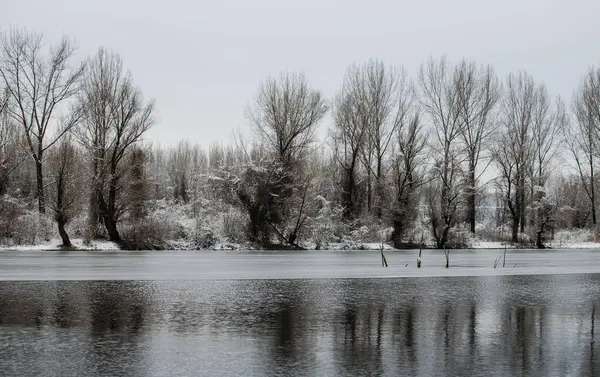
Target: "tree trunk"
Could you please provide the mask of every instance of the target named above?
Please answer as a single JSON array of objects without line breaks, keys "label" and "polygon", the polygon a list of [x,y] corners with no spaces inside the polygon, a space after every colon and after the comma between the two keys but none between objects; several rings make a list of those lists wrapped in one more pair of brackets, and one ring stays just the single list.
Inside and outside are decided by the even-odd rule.
[{"label": "tree trunk", "polygon": [[448,242],[448,238],[450,227],[448,224],[445,224],[442,233],[442,235],[438,244],[438,248],[441,249],[445,249]]},{"label": "tree trunk", "polygon": [[352,218],[354,214],[354,206],[353,199],[354,193],[354,164],[349,168],[345,170],[345,179],[343,190],[341,194],[341,202],[344,208],[344,217],[348,220]]},{"label": "tree trunk", "polygon": [[100,224],[103,220],[103,215],[101,214],[102,192],[102,186],[100,182],[100,169],[99,162],[103,157],[99,151],[95,150],[93,151],[92,172],[93,174],[90,188],[88,210],[88,216],[87,223],[88,227],[87,236],[90,240],[98,238],[100,236],[99,232]]},{"label": "tree trunk", "polygon": [[517,215],[513,215],[512,222],[512,231],[511,238],[513,243],[517,243],[518,241],[519,221],[519,216]]},{"label": "tree trunk", "polygon": [[476,197],[475,182],[476,179],[475,174],[475,169],[471,165],[469,175],[469,184],[467,201],[468,221],[469,219],[470,229],[471,233],[475,234],[476,230],[476,210],[475,205],[476,207],[475,195]]},{"label": "tree trunk", "polygon": [[[403,221],[398,219],[394,219],[393,222],[393,227],[394,229],[392,233],[392,240],[395,248],[400,249],[398,248],[402,248],[402,240],[404,233],[404,229],[405,225]],[[398,214],[395,216],[399,216]]]},{"label": "tree trunk", "polygon": [[62,240],[62,247],[70,247],[72,246],[68,235],[65,229],[65,227],[67,220],[65,213],[66,210],[64,202],[65,190],[65,172],[64,170],[65,166],[63,165],[60,172],[57,177],[56,203],[55,214],[55,219],[57,223],[59,233]]},{"label": "tree trunk", "polygon": [[101,194],[99,192],[98,185],[94,184],[91,191],[89,199],[87,226],[88,224],[88,234],[87,236],[90,240],[98,238],[99,234],[99,205],[100,201],[99,199]]},{"label": "tree trunk", "polygon": [[367,210],[369,214],[371,213],[372,205],[372,182],[371,173],[370,169],[368,169],[367,178]]},{"label": "tree trunk", "polygon": [[57,221],[59,234],[62,240],[62,246],[65,247],[71,247],[72,245],[69,237],[65,229],[65,223],[63,219]]},{"label": "tree trunk", "polygon": [[597,217],[595,203],[595,182],[594,171],[594,167],[592,166],[590,170],[590,175],[591,175],[590,179],[591,187],[590,185],[591,201],[592,219],[594,227],[596,224],[597,226]]},{"label": "tree trunk", "polygon": [[109,240],[115,242],[121,242],[122,240],[117,229],[116,208],[116,183],[115,174],[112,174],[109,186],[108,200],[106,212],[104,216],[104,220],[105,226],[109,236]]},{"label": "tree trunk", "polygon": [[543,231],[538,231],[536,234],[536,247],[539,249],[545,249],[545,247],[542,242],[542,237]]},{"label": "tree trunk", "polygon": [[117,224],[115,220],[109,215],[107,215],[104,220],[105,226],[109,236],[109,240],[115,242],[121,242],[122,240],[119,233],[117,229]]},{"label": "tree trunk", "polygon": [[517,218],[517,225],[520,229],[521,234],[525,232],[525,196],[526,191],[525,188],[525,179],[524,174],[522,171],[518,173],[517,184],[515,188],[515,195],[516,193],[515,202],[515,215]]},{"label": "tree trunk", "polygon": [[43,177],[42,162],[41,155],[35,162],[36,166],[36,174],[37,188],[36,195],[38,199],[38,208],[40,215],[46,212],[45,196],[44,187]]},{"label": "tree trunk", "polygon": [[377,159],[377,166],[375,186],[375,209],[377,218],[381,220],[382,214],[382,208],[384,188],[383,185],[383,172],[382,168],[383,164],[383,160],[380,154]]}]

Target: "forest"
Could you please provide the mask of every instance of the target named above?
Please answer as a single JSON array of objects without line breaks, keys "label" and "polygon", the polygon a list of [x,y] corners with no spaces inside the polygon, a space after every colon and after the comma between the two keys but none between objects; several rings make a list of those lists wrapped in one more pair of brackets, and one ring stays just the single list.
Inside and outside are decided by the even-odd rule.
[{"label": "forest", "polygon": [[[191,135],[182,135],[179,144],[165,147],[144,137],[151,127],[168,127],[168,120],[158,125],[155,117],[159,104],[145,97],[117,52],[103,47],[83,61],[78,61],[76,42],[68,36],[58,41],[47,41],[42,34],[18,28],[0,32],[0,246],[34,245],[58,239],[62,247],[71,248],[75,238],[89,244],[99,240],[111,241],[123,249],[356,249],[375,242],[398,248],[469,248],[481,242],[499,242],[516,247],[546,248],[561,236],[577,234],[587,241],[597,241],[596,180],[596,157],[600,157],[600,67],[591,66],[573,86],[572,98],[553,97],[544,84],[522,70],[500,78],[491,66],[466,59],[451,61],[445,56],[425,58],[417,72],[376,59],[349,64],[337,92],[329,97],[313,86],[303,72],[282,71],[258,83],[255,98],[249,98],[245,113],[247,132],[236,132],[228,143],[216,142],[205,148],[188,140]],[[195,136],[211,125],[189,124]],[[319,127],[329,126],[325,138],[317,137]]]}]

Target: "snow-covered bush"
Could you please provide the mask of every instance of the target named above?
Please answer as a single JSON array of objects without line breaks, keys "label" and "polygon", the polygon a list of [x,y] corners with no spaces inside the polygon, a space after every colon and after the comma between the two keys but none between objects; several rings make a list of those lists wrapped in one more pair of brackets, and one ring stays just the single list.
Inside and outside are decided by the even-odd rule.
[{"label": "snow-covered bush", "polygon": [[32,245],[50,241],[56,232],[52,218],[46,214],[39,214],[36,208],[28,211],[16,219],[16,229],[13,238],[16,244],[23,244]]},{"label": "snow-covered bush", "polygon": [[223,214],[223,236],[230,242],[240,243],[246,240],[247,226],[248,221],[246,213],[239,209],[234,207],[232,207]]},{"label": "snow-covered bush", "polygon": [[80,213],[73,218],[67,225],[66,228],[69,235],[73,238],[85,238],[87,233],[88,223],[88,216],[84,213]]},{"label": "snow-covered bush", "polygon": [[475,244],[477,240],[471,232],[470,233],[469,225],[465,223],[461,223],[451,229],[449,233],[448,241],[446,245],[447,248],[458,249],[470,248]]},{"label": "snow-covered bush", "polygon": [[315,243],[317,249],[327,248],[329,243],[336,242],[341,242],[343,237],[348,232],[348,227],[343,220],[343,206],[335,205],[330,201],[326,200],[323,196],[319,195],[314,199],[317,203],[317,212],[315,216],[309,218],[306,230],[306,237]]},{"label": "snow-covered bush", "polygon": [[561,230],[556,232],[554,239],[554,244],[558,244],[559,248],[562,245],[570,245],[579,243],[594,242],[595,238],[594,231],[590,229],[572,229],[568,230]]},{"label": "snow-covered bush", "polygon": [[168,241],[186,238],[192,233],[189,226],[186,222],[187,217],[185,206],[172,201],[168,201],[164,200],[149,201],[147,204],[147,213],[143,222],[136,222],[124,220],[121,227],[121,234],[124,239],[130,240],[136,243],[156,246],[161,245]]},{"label": "snow-covered bush", "polygon": [[37,207],[33,204],[21,200],[10,196],[5,196],[0,199],[0,242],[7,244],[33,245],[38,243],[47,242],[57,233],[52,218],[49,214],[39,214]]},{"label": "snow-covered bush", "polygon": [[195,249],[207,249],[211,248],[215,246],[219,240],[212,229],[207,227],[202,227],[196,231],[194,242]]},{"label": "snow-covered bush", "polygon": [[6,243],[14,237],[19,230],[17,226],[17,222],[15,220],[22,214],[25,209],[23,207],[23,203],[17,199],[10,196],[0,197],[0,242],[4,242]]}]

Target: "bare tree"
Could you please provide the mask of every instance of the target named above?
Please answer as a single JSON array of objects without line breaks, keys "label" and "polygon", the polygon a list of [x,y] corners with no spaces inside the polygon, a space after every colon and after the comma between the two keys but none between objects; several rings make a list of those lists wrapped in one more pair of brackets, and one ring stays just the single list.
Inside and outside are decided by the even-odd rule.
[{"label": "bare tree", "polygon": [[552,164],[557,155],[559,142],[560,131],[568,127],[568,119],[564,103],[560,98],[557,99],[554,110],[550,108],[550,102],[545,91],[541,91],[532,129],[532,138],[534,151],[533,164],[532,185],[544,187],[548,179],[552,168]]},{"label": "bare tree", "polygon": [[[295,247],[299,246],[296,240],[304,221],[304,211],[309,180],[306,175],[305,167],[318,124],[326,114],[328,107],[320,92],[310,88],[306,76],[302,74],[284,73],[276,78],[270,78],[261,84],[256,98],[247,110],[247,117],[256,137],[256,146],[248,156],[251,160],[242,173],[241,179],[237,181],[236,190],[238,197],[250,218],[250,238],[255,241],[260,241],[264,244],[270,242],[270,235],[273,231],[282,241]],[[290,217],[294,217],[296,226],[286,227]]]},{"label": "bare tree", "polygon": [[253,103],[248,109],[246,113],[257,139],[273,152],[274,156],[278,158],[283,164],[290,165],[305,157],[314,138],[315,131],[318,124],[326,114],[328,108],[320,92],[310,88],[307,78],[304,74],[292,73],[283,73],[278,77],[272,77],[263,82]]},{"label": "bare tree", "polygon": [[70,220],[75,216],[77,209],[77,202],[80,197],[79,173],[78,169],[79,153],[68,137],[65,137],[58,143],[57,148],[50,153],[50,164],[54,190],[50,204],[58,229],[59,234],[61,238],[63,247],[72,247],[71,242],[65,227]]},{"label": "bare tree", "polygon": [[445,57],[438,60],[431,59],[420,67],[419,78],[421,89],[423,107],[431,119],[434,137],[430,144],[431,151],[434,159],[434,166],[431,173],[434,180],[431,190],[439,190],[428,195],[432,230],[438,248],[444,248],[448,240],[450,230],[457,223],[458,207],[462,191],[461,182],[462,174],[461,145],[460,140],[463,130],[462,104],[450,66]]},{"label": "bare tree", "polygon": [[[385,183],[384,179],[386,172],[385,160],[395,135],[401,124],[405,123],[413,98],[412,88],[403,67],[386,67],[382,61],[372,60],[363,65],[353,67],[356,78],[353,83],[364,87],[356,88],[354,92],[362,94],[360,98],[366,111],[366,118],[367,136],[363,148],[363,162],[367,171],[367,207],[370,212],[375,207],[377,216],[381,218]],[[372,176],[374,179],[375,193],[373,193]]]},{"label": "bare tree", "polygon": [[476,216],[476,200],[480,178],[489,164],[479,171],[477,171],[486,151],[486,147],[497,127],[494,110],[500,96],[500,88],[499,81],[491,66],[479,67],[472,61],[463,60],[455,67],[454,78],[458,99],[461,124],[461,134],[465,149],[467,169],[466,182],[467,219],[469,223],[471,232],[475,234]]},{"label": "bare tree", "polygon": [[367,104],[364,100],[363,87],[360,83],[361,77],[355,67],[350,67],[346,75],[341,92],[337,94],[334,107],[334,126],[329,132],[335,159],[342,170],[341,179],[341,203],[344,208],[344,215],[345,219],[351,219],[357,215],[360,207],[357,198],[357,179],[361,153],[367,134],[368,127]]},{"label": "bare tree", "polygon": [[549,104],[547,92],[545,86],[536,84],[531,76],[524,72],[520,72],[516,74],[510,74],[506,81],[506,93],[503,99],[501,108],[502,114],[502,131],[494,149],[494,157],[500,171],[499,185],[509,210],[512,221],[512,232],[511,237],[513,242],[518,242],[518,231],[524,232],[527,201],[527,190],[528,178],[531,185],[531,176],[537,151],[535,144],[540,142],[534,140],[534,128],[538,127],[548,121],[547,117]]},{"label": "bare tree", "polygon": [[586,74],[574,95],[572,108],[575,116],[575,122],[572,122],[569,127],[565,127],[564,139],[568,148],[575,160],[577,170],[590,204],[593,226],[597,225],[596,198],[596,157],[600,152],[599,148],[600,124],[600,68],[593,67]]},{"label": "bare tree", "polygon": [[397,146],[398,150],[396,155],[394,167],[395,172],[395,200],[392,209],[392,216],[393,228],[392,239],[396,248],[400,248],[404,242],[404,237],[407,230],[413,223],[418,213],[419,197],[421,187],[426,183],[425,175],[426,157],[424,152],[426,145],[426,141],[419,118],[418,113],[412,116],[407,122],[400,123],[397,138]]},{"label": "bare tree", "polygon": [[19,143],[18,132],[7,111],[8,103],[8,95],[0,96],[0,197],[6,192],[10,175],[18,166],[21,161],[21,157],[19,151]]},{"label": "bare tree", "polygon": [[568,128],[568,119],[563,101],[559,97],[554,109],[550,110],[548,106],[543,105],[548,102],[542,99],[542,105],[537,108],[538,112],[534,119],[532,134],[534,152],[533,153],[533,171],[531,177],[532,193],[531,197],[532,203],[531,207],[532,221],[536,235],[536,248],[546,248],[543,243],[546,230],[556,222],[555,215],[558,209],[556,205],[557,201],[552,197],[548,195],[548,181],[558,150],[558,143],[561,130]]},{"label": "bare tree", "polygon": [[90,201],[90,221],[94,224],[99,217],[104,225],[111,241],[120,242],[122,240],[117,228],[120,215],[125,211],[127,204],[118,198],[122,187],[121,181],[129,169],[126,158],[131,147],[142,139],[143,134],[154,125],[154,101],[145,102],[141,92],[134,84],[130,73],[124,73],[121,59],[117,54],[100,49],[94,58],[90,61],[85,76],[84,90],[80,99],[83,110],[81,123],[77,130],[77,134],[82,143],[91,154],[91,175],[92,187]]},{"label": "bare tree", "polygon": [[[45,52],[42,35],[16,29],[2,35],[0,58],[0,76],[8,91],[10,102],[8,109],[10,116],[21,128],[24,133],[29,153],[35,163],[36,169],[37,193],[39,212],[44,214],[46,207],[45,200],[43,167],[44,153],[58,141],[76,122],[79,115],[79,111],[70,111],[61,117],[61,107],[78,92],[83,71],[83,64],[72,68],[71,63],[75,50],[73,42],[66,38],[46,51]],[[48,137],[54,125],[56,133],[48,139]],[[58,118],[62,118],[59,123]]]}]

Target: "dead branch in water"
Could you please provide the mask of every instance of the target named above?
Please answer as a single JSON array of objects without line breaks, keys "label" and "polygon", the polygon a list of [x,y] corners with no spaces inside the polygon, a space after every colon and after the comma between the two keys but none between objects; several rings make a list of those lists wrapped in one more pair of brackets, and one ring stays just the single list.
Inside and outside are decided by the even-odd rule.
[{"label": "dead branch in water", "polygon": [[498,263],[499,263],[499,261],[501,258],[501,256],[500,256],[495,260],[494,265],[494,269],[496,268]]},{"label": "dead branch in water", "polygon": [[448,268],[449,268],[449,249],[446,249],[445,244],[444,246],[444,251],[446,260],[446,264],[445,267]]},{"label": "dead branch in water", "polygon": [[423,234],[421,237],[421,241],[420,245],[419,252],[417,260],[417,267],[419,268],[421,267],[421,263],[422,259],[421,258],[422,254],[423,240]]},{"label": "dead branch in water", "polygon": [[383,252],[384,248],[384,245],[382,241],[380,248],[382,261],[382,267],[388,267],[388,264],[385,256]]}]

